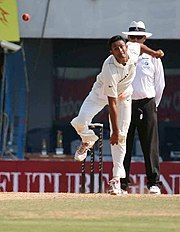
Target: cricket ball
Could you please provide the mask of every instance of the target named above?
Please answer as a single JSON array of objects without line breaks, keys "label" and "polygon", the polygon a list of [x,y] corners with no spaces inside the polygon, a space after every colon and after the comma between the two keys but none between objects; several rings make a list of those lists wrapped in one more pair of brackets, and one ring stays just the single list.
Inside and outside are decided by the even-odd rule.
[{"label": "cricket ball", "polygon": [[22,20],[27,22],[28,21],[30,20],[30,15],[28,13],[24,13],[23,15],[22,13]]}]

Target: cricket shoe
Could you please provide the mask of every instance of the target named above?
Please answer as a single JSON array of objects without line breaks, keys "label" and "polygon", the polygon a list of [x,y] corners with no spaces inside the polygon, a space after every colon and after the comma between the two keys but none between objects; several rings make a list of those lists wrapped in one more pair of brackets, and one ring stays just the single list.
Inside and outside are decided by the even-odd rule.
[{"label": "cricket shoe", "polygon": [[161,193],[161,191],[159,187],[155,185],[156,186],[151,186],[149,190],[149,193],[152,194],[160,195]]},{"label": "cricket shoe", "polygon": [[109,181],[109,186],[108,193],[112,195],[117,195],[121,193],[120,185],[120,181],[121,180],[113,179]]},{"label": "cricket shoe", "polygon": [[88,150],[90,150],[93,146],[95,142],[93,141],[89,141],[91,142],[82,142],[82,143],[78,149],[77,150],[75,154],[75,155],[74,159],[78,161],[84,161],[82,160],[86,159]]},{"label": "cricket shoe", "polygon": [[127,191],[120,188],[120,180],[114,179],[113,179],[109,181],[109,188],[108,193],[112,195],[127,195],[128,193]]}]

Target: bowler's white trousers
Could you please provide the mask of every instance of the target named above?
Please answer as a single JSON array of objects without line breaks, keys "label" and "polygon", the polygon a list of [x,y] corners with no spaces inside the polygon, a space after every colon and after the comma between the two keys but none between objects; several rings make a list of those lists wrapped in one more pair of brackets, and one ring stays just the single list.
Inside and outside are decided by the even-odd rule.
[{"label": "bowler's white trousers", "polygon": [[[117,101],[117,108],[119,132],[120,136],[119,137],[119,141],[118,145],[111,145],[111,149],[113,164],[113,178],[125,178],[125,172],[123,164],[124,158],[126,151],[126,139],[131,118],[131,96],[129,96],[125,98],[125,99]],[[100,98],[95,94],[91,91],[90,93],[86,98],[83,103],[79,112],[78,116],[74,118],[71,122],[72,125],[80,136],[83,142],[95,141],[99,139],[98,138],[93,131],[88,128],[88,125],[91,124],[92,120],[96,114],[102,110],[108,103],[108,98],[104,99]],[[112,133],[111,124],[111,120],[110,123],[110,130]]]}]

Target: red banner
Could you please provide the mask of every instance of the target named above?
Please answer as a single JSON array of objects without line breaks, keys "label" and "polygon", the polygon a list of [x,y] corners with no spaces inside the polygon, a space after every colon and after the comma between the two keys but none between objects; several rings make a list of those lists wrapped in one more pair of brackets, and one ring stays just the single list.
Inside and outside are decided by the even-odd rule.
[{"label": "red banner", "polygon": [[[66,192],[79,193],[81,188],[81,163],[73,161],[0,161],[0,191],[5,192]],[[161,175],[160,179],[163,185],[162,188],[162,193],[169,194],[180,194],[180,162],[163,162],[160,164],[161,170]],[[132,184],[130,187],[130,192],[133,193],[141,193],[139,194],[147,193],[146,182],[146,177],[144,167],[144,163],[138,163],[132,163],[131,180]],[[112,177],[112,162],[104,162],[103,177],[103,191],[107,192],[108,182]],[[86,178],[86,192],[90,192],[90,171],[89,162],[87,162],[86,167],[87,167]],[[98,161],[95,164],[95,192],[98,192]]]},{"label": "red banner", "polygon": [[55,100],[56,116],[56,120],[65,121],[67,122],[77,115],[81,106],[83,101],[90,91],[95,79],[94,77],[89,77],[89,78],[74,80],[67,80],[59,79],[55,81]]},{"label": "red banner", "polygon": [[179,76],[168,76],[166,79],[166,86],[163,95],[160,105],[158,109],[158,114],[160,122],[161,121],[179,121],[180,119],[180,86],[179,82],[180,78]]},{"label": "red banner", "polygon": [[[65,122],[69,122],[73,117],[77,116],[78,113],[83,101],[90,91],[93,84],[95,80],[95,77],[91,77],[87,78],[74,80],[66,79],[67,80],[59,79],[55,80],[55,97],[56,119],[58,121]],[[180,121],[180,93],[179,82],[180,76],[168,76],[166,79],[166,85],[160,105],[158,108],[158,115],[159,121]],[[104,109],[101,113],[100,117],[101,121],[107,121],[107,113]]]}]

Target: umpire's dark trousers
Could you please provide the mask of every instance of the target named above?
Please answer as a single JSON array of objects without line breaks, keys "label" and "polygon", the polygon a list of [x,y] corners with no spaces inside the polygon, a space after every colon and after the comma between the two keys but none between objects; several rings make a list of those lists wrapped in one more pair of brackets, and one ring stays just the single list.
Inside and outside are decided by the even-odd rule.
[{"label": "umpire's dark trousers", "polygon": [[121,189],[127,189],[129,181],[130,168],[133,145],[136,127],[138,132],[140,142],[144,156],[145,166],[147,178],[147,187],[149,188],[154,185],[160,185],[159,178],[160,174],[159,173],[159,143],[158,134],[157,115],[157,111],[154,98],[147,98],[139,100],[132,100],[132,113],[130,126],[128,132],[127,139],[126,143],[127,143],[126,153],[124,161],[124,165],[126,173],[126,178],[121,179]]}]

